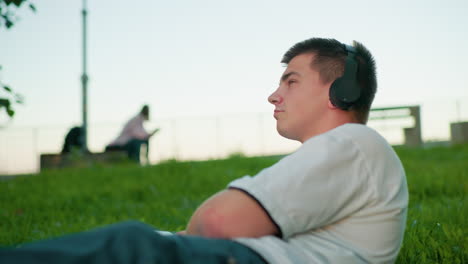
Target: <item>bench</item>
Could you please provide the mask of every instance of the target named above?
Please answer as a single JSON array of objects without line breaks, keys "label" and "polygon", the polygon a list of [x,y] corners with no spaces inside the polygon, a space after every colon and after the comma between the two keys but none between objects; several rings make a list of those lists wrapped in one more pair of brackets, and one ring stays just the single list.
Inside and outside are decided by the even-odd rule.
[{"label": "bench", "polygon": [[122,163],[129,162],[129,160],[126,151],[113,151],[109,152],[89,153],[74,152],[65,154],[49,153],[44,153],[40,155],[40,170],[45,169],[70,168],[68,167],[77,168],[81,168],[88,167],[96,165],[105,165]]}]

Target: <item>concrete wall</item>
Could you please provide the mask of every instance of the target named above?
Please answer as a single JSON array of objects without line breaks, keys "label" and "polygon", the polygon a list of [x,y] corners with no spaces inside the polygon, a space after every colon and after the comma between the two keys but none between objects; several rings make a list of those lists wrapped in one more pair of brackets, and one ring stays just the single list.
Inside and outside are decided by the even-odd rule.
[{"label": "concrete wall", "polygon": [[451,141],[453,144],[457,144],[464,143],[468,142],[468,122],[458,122],[454,123],[451,123],[450,125],[451,137]]}]

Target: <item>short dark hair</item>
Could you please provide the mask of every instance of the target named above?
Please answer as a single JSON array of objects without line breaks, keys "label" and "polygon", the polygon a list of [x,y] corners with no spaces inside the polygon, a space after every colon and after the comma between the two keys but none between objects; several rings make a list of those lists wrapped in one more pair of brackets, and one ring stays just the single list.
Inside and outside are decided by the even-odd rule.
[{"label": "short dark hair", "polygon": [[[295,57],[302,54],[310,53],[315,55],[310,66],[318,71],[323,82],[332,82],[343,75],[345,66],[345,60],[347,56],[347,52],[343,44],[335,39],[315,38],[311,38],[296,44],[289,49],[284,55],[281,62],[287,64]],[[368,120],[369,112],[377,90],[376,69],[375,60],[367,48],[359,42],[355,41],[352,43],[356,50],[356,55],[355,57],[358,62],[357,80],[361,88],[361,96],[350,108],[358,122],[365,124]]]},{"label": "short dark hair", "polygon": [[141,114],[146,117],[148,118],[149,116],[149,107],[148,105],[144,105],[141,110],[140,113]]}]

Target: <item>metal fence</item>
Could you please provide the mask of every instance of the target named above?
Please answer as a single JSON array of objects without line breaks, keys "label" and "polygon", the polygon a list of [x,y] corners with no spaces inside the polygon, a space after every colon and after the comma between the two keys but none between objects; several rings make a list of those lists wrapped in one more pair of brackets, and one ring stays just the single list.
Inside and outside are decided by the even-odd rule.
[{"label": "metal fence", "polygon": [[[222,158],[234,153],[242,153],[249,156],[282,154],[293,150],[300,144],[284,139],[278,135],[275,128],[275,122],[270,112],[266,114],[247,114],[224,116],[197,117],[170,119],[157,119],[144,125],[151,130],[157,127],[161,129],[150,141],[149,152],[150,163],[156,163],[162,160],[172,159],[183,160],[200,160]],[[39,158],[41,153],[57,153],[61,151],[65,136],[73,124],[42,127],[19,127],[0,130],[0,175],[5,174],[30,173],[39,172]],[[88,128],[88,146],[91,152],[102,152],[107,144],[117,136],[120,131],[122,124],[90,124]]]},{"label": "metal fence", "polygon": [[[220,158],[226,157],[233,153],[242,153],[248,156],[285,154],[294,151],[301,143],[282,138],[276,131],[276,122],[270,113],[257,113],[231,115],[165,119],[157,119],[145,125],[150,129],[158,127],[162,129],[150,141],[150,150],[149,159],[152,164],[168,159],[189,160],[200,160]],[[0,130],[0,175],[39,172],[39,158],[41,153],[60,153],[66,133],[74,124],[64,124],[55,126],[31,127],[8,127]],[[431,141],[450,140],[450,123],[459,120],[468,120],[468,109],[457,106],[434,102],[421,105],[423,141]],[[402,144],[404,141],[403,128],[415,126],[411,117],[406,118],[369,120],[369,125],[378,131],[392,144]],[[107,144],[119,133],[122,124],[90,124],[88,130],[88,147],[93,152],[102,152]]]}]

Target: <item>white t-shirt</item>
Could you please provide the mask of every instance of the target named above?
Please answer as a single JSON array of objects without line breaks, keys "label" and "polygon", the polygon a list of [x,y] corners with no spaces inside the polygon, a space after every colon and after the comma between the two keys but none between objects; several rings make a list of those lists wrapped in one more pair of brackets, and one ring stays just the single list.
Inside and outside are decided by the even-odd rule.
[{"label": "white t-shirt", "polygon": [[270,264],[307,263],[393,263],[398,255],[404,233],[408,202],[408,194],[405,173],[401,163],[391,146],[374,130],[364,125],[356,124],[346,124],[325,133],[309,139],[296,151],[272,166],[263,170],[254,177],[245,176],[230,183],[228,187],[242,190],[258,201],[281,231],[281,238],[274,236],[267,236],[259,238],[236,238],[235,240],[253,249],[265,258]]}]

